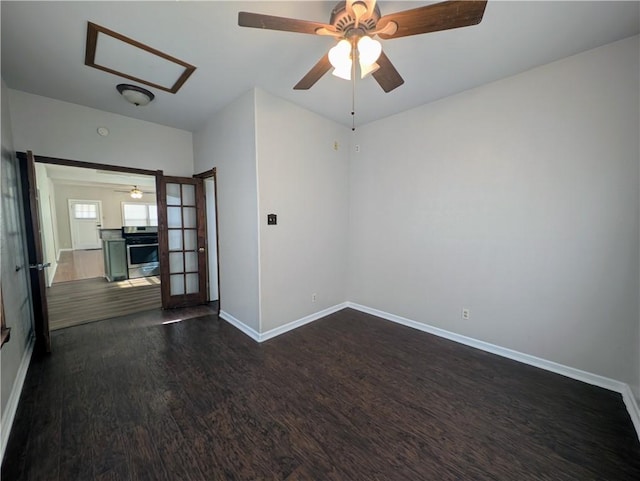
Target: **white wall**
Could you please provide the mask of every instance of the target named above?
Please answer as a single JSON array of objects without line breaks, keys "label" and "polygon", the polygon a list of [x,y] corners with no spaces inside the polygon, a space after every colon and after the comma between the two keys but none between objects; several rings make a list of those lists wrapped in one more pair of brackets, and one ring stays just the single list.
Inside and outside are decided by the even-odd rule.
[{"label": "white wall", "polygon": [[[8,90],[9,94],[15,149],[19,151],[32,150],[35,155],[153,170],[163,170],[165,175],[191,176],[193,172],[193,157],[192,136],[189,132],[57,100],[14,90]],[[98,136],[96,129],[101,126],[109,128],[110,134],[106,137]]]},{"label": "white wall", "polygon": [[[409,319],[632,384],[638,394],[640,374],[638,290],[639,286],[639,38],[635,36],[358,128],[355,140],[362,152],[352,154],[350,181],[350,245],[349,300]],[[461,308],[471,308],[471,320],[461,320]]]},{"label": "white wall", "polygon": [[53,185],[48,177],[45,165],[37,162],[35,168],[39,200],[39,209],[44,259],[44,263],[51,263],[50,267],[45,272],[46,274],[47,286],[51,286],[57,267],[57,259],[59,240],[57,236],[55,205],[55,195]]},{"label": "white wall", "polygon": [[[33,333],[31,307],[28,283],[28,262],[24,242],[24,227],[19,202],[15,202],[20,196],[17,173],[17,161],[13,144],[11,118],[9,110],[6,84],[1,80],[1,144],[2,154],[0,170],[2,194],[0,198],[0,279],[2,286],[5,319],[7,326],[11,328],[11,339],[0,349],[0,390],[2,453],[6,445],[11,421],[16,408],[23,377],[26,372],[20,369],[23,359],[29,352],[28,347]],[[21,369],[26,367],[27,357]]]},{"label": "white wall", "polygon": [[251,90],[233,102],[214,116],[194,136],[194,150],[195,172],[204,172],[216,166],[217,172],[218,227],[220,275],[220,308],[255,331],[259,331],[259,324],[258,205],[257,196],[255,118],[255,94]]},{"label": "white wall", "polygon": [[[256,113],[260,240],[261,332],[267,331],[346,301],[347,239],[348,217],[348,146],[350,129],[326,119],[258,89],[256,93]],[[268,213],[277,213],[277,225],[267,225]],[[317,293],[317,301],[312,301],[312,293]],[[338,150],[334,150],[334,142],[338,142]]]},{"label": "white wall", "polygon": [[54,180],[55,192],[55,208],[59,237],[59,243],[60,249],[71,249],[72,245],[70,224],[69,199],[82,200],[96,200],[101,201],[102,209],[102,229],[119,229],[123,226],[122,209],[122,202],[133,203],[156,204],[156,194],[145,193],[141,199],[132,199],[128,193],[114,191],[131,188],[127,185],[113,188],[70,184],[65,184]]}]

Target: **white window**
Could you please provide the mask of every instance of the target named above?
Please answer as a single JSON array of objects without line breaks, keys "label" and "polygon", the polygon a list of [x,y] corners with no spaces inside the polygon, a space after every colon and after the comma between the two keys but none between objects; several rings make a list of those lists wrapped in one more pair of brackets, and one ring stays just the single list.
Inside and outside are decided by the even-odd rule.
[{"label": "white window", "polygon": [[77,203],[73,204],[74,219],[96,219],[97,215],[96,204],[88,204]]},{"label": "white window", "polygon": [[156,204],[132,203],[122,202],[122,210],[123,226],[158,226],[157,209]]}]

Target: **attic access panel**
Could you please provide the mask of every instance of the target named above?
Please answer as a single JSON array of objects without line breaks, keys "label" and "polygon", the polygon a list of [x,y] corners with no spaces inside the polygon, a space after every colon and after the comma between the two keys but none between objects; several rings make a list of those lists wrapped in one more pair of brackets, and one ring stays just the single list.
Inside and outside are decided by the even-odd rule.
[{"label": "attic access panel", "polygon": [[178,91],[194,71],[196,67],[144,44],[94,23],[88,21],[85,58],[85,65],[174,94]]}]

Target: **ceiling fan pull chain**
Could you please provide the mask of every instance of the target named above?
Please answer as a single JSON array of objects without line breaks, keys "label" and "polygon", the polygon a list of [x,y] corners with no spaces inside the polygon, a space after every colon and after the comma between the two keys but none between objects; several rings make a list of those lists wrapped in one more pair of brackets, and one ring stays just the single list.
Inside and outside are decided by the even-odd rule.
[{"label": "ceiling fan pull chain", "polygon": [[356,79],[355,72],[356,74],[355,50],[355,46],[352,46],[352,73],[351,77],[352,81],[352,107],[351,111],[352,121],[352,131],[355,131],[355,89]]}]

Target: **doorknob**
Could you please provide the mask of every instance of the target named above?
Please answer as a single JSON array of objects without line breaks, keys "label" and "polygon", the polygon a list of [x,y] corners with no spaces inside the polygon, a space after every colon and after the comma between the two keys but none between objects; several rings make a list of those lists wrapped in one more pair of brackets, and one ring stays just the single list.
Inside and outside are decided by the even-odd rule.
[{"label": "doorknob", "polygon": [[201,247],[197,250],[200,252],[205,252],[205,247]]},{"label": "doorknob", "polygon": [[51,263],[50,262],[48,263],[41,263],[28,265],[30,269],[34,269],[40,271],[44,270],[45,268],[50,267]]}]

